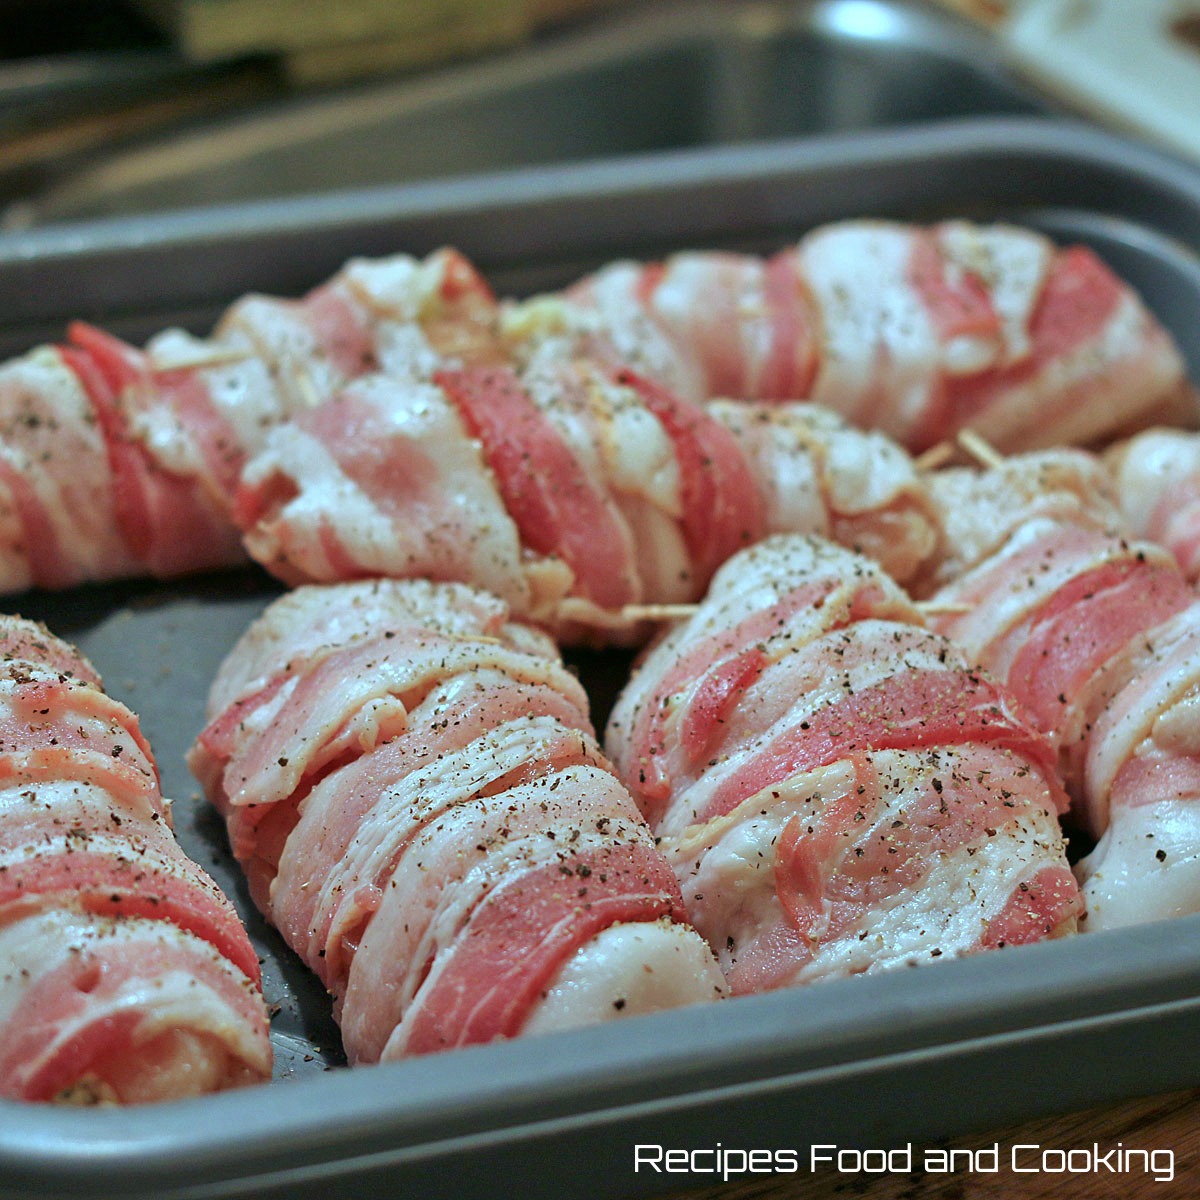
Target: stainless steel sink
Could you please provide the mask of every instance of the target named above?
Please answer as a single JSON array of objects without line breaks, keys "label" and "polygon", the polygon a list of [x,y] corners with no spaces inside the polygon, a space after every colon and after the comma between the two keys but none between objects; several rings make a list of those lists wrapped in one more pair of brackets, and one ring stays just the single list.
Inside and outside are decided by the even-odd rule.
[{"label": "stainless steel sink", "polygon": [[643,5],[530,44],[509,54],[419,77],[274,105],[135,147],[65,179],[33,201],[24,216],[34,222],[169,209],[465,174],[496,169],[986,114],[1036,113],[1044,105],[1003,68],[983,32],[917,0],[687,0]]}]

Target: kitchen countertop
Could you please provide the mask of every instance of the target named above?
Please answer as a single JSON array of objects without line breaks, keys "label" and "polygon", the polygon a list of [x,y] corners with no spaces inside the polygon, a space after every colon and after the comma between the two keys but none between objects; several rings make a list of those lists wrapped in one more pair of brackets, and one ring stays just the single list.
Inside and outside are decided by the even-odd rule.
[{"label": "kitchen countertop", "polygon": [[[1145,1196],[1163,1200],[1182,1200],[1200,1195],[1200,1089],[1162,1094],[988,1131],[946,1144],[957,1150],[990,1151],[998,1142],[1000,1169],[994,1173],[966,1169],[945,1173],[916,1172],[881,1175],[839,1174],[828,1165],[792,1176],[764,1176],[717,1186],[670,1192],[662,1200],[1051,1200],[1129,1200]],[[1049,1173],[1015,1174],[1008,1166],[1014,1147],[1038,1146],[1045,1149],[1092,1150],[1094,1143],[1102,1156],[1122,1147],[1174,1152],[1174,1179],[1160,1182],[1142,1172],[1090,1171],[1073,1174]],[[1038,1161],[1039,1151],[1018,1150],[1018,1166],[1026,1167]],[[916,1146],[913,1159],[919,1159],[928,1148]],[[977,1160],[986,1167],[987,1157]]]}]

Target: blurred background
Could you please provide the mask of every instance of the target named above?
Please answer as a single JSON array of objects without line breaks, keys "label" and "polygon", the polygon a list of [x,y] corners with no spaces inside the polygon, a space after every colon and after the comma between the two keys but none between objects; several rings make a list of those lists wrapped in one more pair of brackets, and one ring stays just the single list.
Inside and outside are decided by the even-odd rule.
[{"label": "blurred background", "polygon": [[0,226],[10,229],[103,215],[156,211],[450,176],[536,164],[990,114],[1080,115],[1200,160],[1200,0],[534,0],[0,0]]}]

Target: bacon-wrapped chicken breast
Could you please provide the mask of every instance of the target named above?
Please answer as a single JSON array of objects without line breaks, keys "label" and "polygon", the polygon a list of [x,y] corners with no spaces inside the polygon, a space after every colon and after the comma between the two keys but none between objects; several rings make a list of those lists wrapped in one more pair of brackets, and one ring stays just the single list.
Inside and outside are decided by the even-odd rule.
[{"label": "bacon-wrapped chicken breast", "polygon": [[234,851],[245,867],[255,900],[332,993],[350,1061],[367,1062],[570,1026],[716,998],[725,986],[707,945],[686,923],[677,884],[639,813],[594,741],[583,691],[544,634],[512,621],[502,601],[464,585],[388,580],[295,590],[274,603],[228,656],[211,692],[212,721],[192,750],[190,764],[225,817]]},{"label": "bacon-wrapped chicken breast", "polygon": [[99,678],[78,652],[31,621],[0,617],[0,1016],[0,1097],[75,1103],[131,1103],[181,1098],[269,1079],[272,1059],[256,954],[233,907],[203,870],[185,855],[172,835],[170,809],[159,789],[157,769],[134,714],[102,691]]},{"label": "bacon-wrapped chicken breast", "polygon": [[297,301],[249,295],[232,305],[209,339],[167,329],[141,351],[90,325],[74,323],[65,344],[42,347],[0,366],[0,591],[65,587],[89,580],[148,575],[166,577],[242,562],[247,558],[229,511],[246,457],[257,450],[269,430],[363,373],[383,370],[406,379],[427,376],[436,366],[491,356],[494,299],[481,277],[454,251],[440,251],[421,261],[401,255],[375,261],[353,260],[334,278]]},{"label": "bacon-wrapped chicken breast", "polygon": [[555,296],[540,297],[505,312],[504,325],[518,355],[561,354],[569,344],[643,371],[691,399],[717,395],[769,399],[809,399],[838,411],[859,426],[882,430],[911,450],[922,450],[968,425],[1004,451],[1094,442],[1127,428],[1200,417],[1178,348],[1135,293],[1085,246],[1060,247],[1029,228],[955,220],[924,226],[876,220],[850,220],[819,227],[771,258],[691,250],[655,263],[615,262]]},{"label": "bacon-wrapped chicken breast", "polygon": [[[1042,456],[1015,457],[997,470],[1011,482],[1001,530],[996,530],[997,471],[957,470],[945,476],[960,528],[972,523],[989,533],[970,542],[978,550],[935,595],[933,624],[1008,684],[1055,746],[1062,776],[1073,800],[1070,821],[1099,842],[1078,866],[1088,906],[1087,929],[1098,929],[1200,910],[1200,725],[1196,713],[1200,693],[1199,602],[1175,559],[1161,546],[1134,538],[1103,495],[1081,504],[1078,490],[1058,504],[1029,487],[1030,506],[1020,503],[1018,477],[1045,478]],[[929,481],[935,500],[942,493],[942,479]]]},{"label": "bacon-wrapped chicken breast", "polygon": [[776,536],[726,562],[695,615],[672,628],[648,652],[612,712],[605,744],[675,867],[692,920],[714,948],[733,992],[743,993],[941,958],[1073,932],[1081,906],[1056,817],[1065,801],[1048,746],[1003,687],[977,671],[953,643],[927,629],[912,602],[874,563],[823,540]]},{"label": "bacon-wrapped chicken breast", "polygon": [[637,640],[645,629],[626,607],[694,601],[722,561],[766,534],[781,531],[829,534],[879,558],[900,579],[915,577],[940,550],[938,520],[910,458],[884,437],[856,430],[835,415],[811,405],[691,404],[644,377],[576,359],[519,378],[510,368],[443,369],[427,385],[399,384],[384,375],[364,378],[271,434],[262,453],[248,463],[234,512],[255,557],[288,582],[327,581],[376,575],[456,580],[485,587],[564,640]]}]

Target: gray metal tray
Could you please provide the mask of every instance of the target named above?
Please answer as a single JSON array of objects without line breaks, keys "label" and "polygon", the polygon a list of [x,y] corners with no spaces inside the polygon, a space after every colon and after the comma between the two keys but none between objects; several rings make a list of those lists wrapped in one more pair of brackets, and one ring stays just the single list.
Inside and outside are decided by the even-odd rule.
[{"label": "gray metal tray", "polygon": [[[226,886],[247,916],[279,1014],[274,1024],[279,1079],[265,1088],[131,1111],[62,1111],[0,1102],[0,1197],[188,1198],[364,1196],[373,1188],[431,1196],[487,1197],[503,1193],[555,1197],[658,1194],[703,1180],[633,1172],[634,1144],[804,1149],[814,1142],[880,1147],[952,1137],[997,1124],[1148,1092],[1200,1085],[1200,916],[702,1008],[355,1071],[343,1069],[327,1003],[307,974],[251,910],[216,821],[198,801],[181,754],[203,722],[203,697],[217,662],[276,587],[254,568],[169,584],[133,583],[14,598],[5,606],[45,620],[91,655],[112,691],[138,709],[159,757],[184,844]],[[620,253],[650,257],[684,245],[773,248],[821,221],[866,214],[925,220],[947,215],[1014,218],[1093,245],[1138,286],[1182,344],[1195,377],[1200,371],[1200,172],[1182,162],[1083,127],[1037,120],[977,119],[942,126],[692,151],[170,215],[55,228],[0,238],[0,353],[18,353],[79,315],[138,338],[174,319],[203,331],[221,307],[247,288],[293,294],[329,275],[347,256],[458,245],[505,294],[557,285]],[[593,654],[578,661],[602,711],[620,680],[625,657]]]}]

